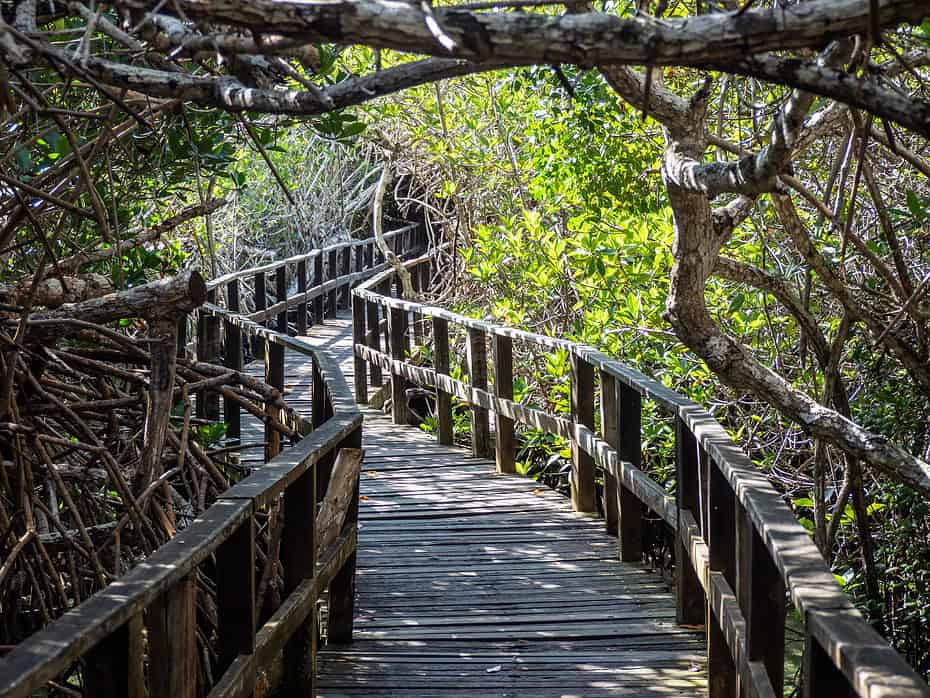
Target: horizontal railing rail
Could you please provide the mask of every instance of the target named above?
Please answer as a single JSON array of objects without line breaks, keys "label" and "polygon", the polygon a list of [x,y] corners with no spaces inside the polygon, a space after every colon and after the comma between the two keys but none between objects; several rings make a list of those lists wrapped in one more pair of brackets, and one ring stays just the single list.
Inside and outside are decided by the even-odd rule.
[{"label": "horizontal railing rail", "polygon": [[[294,258],[224,276],[209,283],[209,300],[197,317],[194,348],[198,360],[221,362],[234,371],[242,371],[244,338],[249,338],[265,361],[265,380],[279,392],[256,416],[265,422],[264,463],[223,493],[201,516],[127,573],[10,651],[0,662],[0,696],[27,698],[80,664],[81,688],[85,696],[169,696],[177,698],[244,696],[254,691],[259,670],[269,669],[280,657],[286,691],[312,696],[318,638],[316,608],[319,598],[327,597],[327,638],[333,642],[347,642],[352,636],[358,504],[358,482],[336,541],[316,555],[314,513],[324,497],[332,468],[341,448],[361,449],[362,417],[338,364],[323,351],[289,335],[288,311],[297,308],[296,329],[299,334],[348,304],[350,287],[385,268],[383,257],[370,239],[336,245]],[[283,502],[283,520],[278,541],[283,578],[283,598],[275,610],[256,607],[257,516]],[[301,439],[285,450],[280,442],[286,351],[296,352],[312,364],[311,414],[295,414],[288,428]],[[198,681],[204,659],[197,652],[198,615],[203,612],[197,589],[198,574],[215,587],[216,659],[208,669],[211,686]],[[422,230],[414,225],[384,235],[398,256],[422,246]],[[220,386],[210,385],[197,393],[197,413],[212,419],[220,419]],[[227,424],[227,437],[234,441],[241,436],[241,401],[224,399],[222,417]],[[275,274],[275,304],[266,308],[264,282],[267,274]],[[253,279],[252,298],[242,299],[238,281]],[[297,277],[297,292],[289,297],[285,281],[291,270]],[[247,300],[261,311],[245,316],[238,311]],[[315,275],[309,279],[307,262],[314,262]],[[258,323],[274,319],[274,329]]]},{"label": "horizontal railing rail", "polygon": [[[572,445],[571,496],[575,511],[597,512],[596,472],[599,468],[604,478],[604,513],[607,530],[617,536],[619,559],[635,563],[643,558],[645,538],[644,514],[647,510],[664,523],[674,541],[677,619],[682,624],[706,626],[710,696],[782,696],[784,688],[786,600],[790,598],[804,621],[803,696],[810,698],[841,696],[930,696],[928,685],[859,614],[835,580],[821,554],[774,488],[708,411],[655,380],[589,346],[485,322],[404,298],[393,268],[371,278],[353,291],[354,374],[357,399],[365,402],[369,385],[380,386],[384,376],[390,383],[393,419],[397,424],[408,423],[407,389],[410,384],[434,393],[439,442],[452,444],[452,397],[470,406],[472,450],[477,457],[495,457],[500,473],[515,473],[515,425],[519,423],[564,438]],[[569,354],[571,381],[571,412],[562,417],[514,401],[513,341],[544,351],[563,350]],[[676,492],[672,494],[642,471],[642,399],[654,401],[675,423]],[[464,381],[450,376],[450,326],[465,331]],[[425,256],[406,263],[418,287],[428,288],[433,257]],[[411,340],[432,343],[432,367],[411,363]],[[489,414],[495,415],[493,441]],[[600,411],[600,426],[596,428],[595,409]]]}]

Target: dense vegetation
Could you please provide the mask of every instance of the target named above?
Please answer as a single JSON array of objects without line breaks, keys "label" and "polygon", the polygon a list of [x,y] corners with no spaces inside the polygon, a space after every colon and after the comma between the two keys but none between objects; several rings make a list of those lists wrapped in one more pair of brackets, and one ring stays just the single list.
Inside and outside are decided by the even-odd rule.
[{"label": "dense vegetation", "polygon": [[[400,218],[411,205],[424,209],[437,241],[447,242],[444,301],[466,312],[594,344],[710,407],[789,501],[858,605],[919,671],[930,676],[930,187],[928,80],[930,29],[921,1],[895,0],[873,17],[866,2],[813,0],[814,20],[773,20],[766,32],[738,22],[745,10],[767,19],[772,1],[741,11],[728,0],[709,14],[696,2],[604,3],[592,17],[591,42],[571,40],[586,4],[488,12],[467,5],[430,24],[416,5],[369,17],[364,27],[328,16],[346,10],[337,2],[275,21],[260,0],[237,4],[190,2],[40,3],[3,1],[0,28],[0,248],[4,253],[0,439],[4,462],[0,474],[0,612],[4,641],[14,643],[123,571],[205,506],[225,482],[215,475],[197,491],[209,453],[184,451],[192,408],[152,391],[153,351],[173,346],[177,319],[198,303],[86,318],[79,304],[198,266],[208,276],[369,230],[372,197],[383,172],[393,175],[387,215]],[[522,398],[563,412],[569,403],[566,357],[555,355],[519,365]],[[563,486],[564,445],[526,430],[520,434],[523,470],[556,487]],[[647,468],[672,489],[671,432],[661,421],[646,422]],[[678,21],[695,14],[746,38],[746,49],[707,30],[707,43]],[[113,419],[96,407],[79,417],[59,405],[124,399]],[[60,542],[83,538],[56,553],[70,571],[59,579],[42,541]],[[205,418],[191,448],[208,449],[223,433]],[[208,374],[182,362],[170,371],[179,388]],[[652,32],[623,40],[607,23],[620,15],[631,32]],[[489,45],[475,48],[468,22],[481,22]],[[42,319],[55,328],[56,346],[36,328]],[[145,517],[130,516],[132,497],[141,497]],[[82,476],[54,478],[59,461]],[[94,360],[134,370],[106,373]],[[120,485],[101,489],[100,470]],[[78,502],[58,506],[63,488]],[[59,438],[51,454],[35,446]],[[153,487],[164,475],[175,491]],[[441,57],[411,62],[410,52]],[[127,530],[123,548],[111,530]]]}]

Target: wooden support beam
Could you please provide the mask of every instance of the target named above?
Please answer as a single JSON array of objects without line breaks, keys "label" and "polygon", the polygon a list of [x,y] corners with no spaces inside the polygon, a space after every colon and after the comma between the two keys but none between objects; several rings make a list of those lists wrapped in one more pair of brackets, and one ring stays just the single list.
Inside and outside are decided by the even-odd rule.
[{"label": "wooden support beam", "polygon": [[[357,557],[354,550],[335,574],[330,585],[329,594],[329,611],[327,627],[328,641],[332,643],[347,643],[352,641],[355,610],[355,590]],[[341,527],[358,525],[359,481],[358,473],[362,457],[362,430],[360,426],[344,439],[332,471],[327,492],[333,491],[336,477],[336,467],[339,463],[339,458],[344,451],[350,451],[344,458],[350,462],[343,465],[355,473],[351,490],[346,498],[346,510]],[[357,458],[358,465],[354,464]]]},{"label": "wooden support beam", "polygon": [[[266,277],[265,272],[256,272],[253,277],[254,291],[254,306],[256,312],[265,310],[267,306]],[[265,351],[265,342],[263,338],[257,336],[253,336],[252,343],[252,354],[256,360],[263,360]],[[267,322],[262,324],[267,326]]]}]

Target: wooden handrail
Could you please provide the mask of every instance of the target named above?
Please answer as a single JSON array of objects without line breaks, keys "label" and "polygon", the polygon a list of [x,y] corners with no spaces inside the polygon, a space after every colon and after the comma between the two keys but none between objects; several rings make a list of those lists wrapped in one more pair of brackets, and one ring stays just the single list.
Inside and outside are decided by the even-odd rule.
[{"label": "wooden handrail", "polygon": [[[352,293],[356,392],[364,402],[368,367],[379,370],[374,384],[380,386],[382,370],[390,379],[395,423],[407,423],[406,392],[409,383],[435,392],[440,442],[451,443],[451,396],[471,406],[474,454],[489,446],[483,435],[488,412],[495,413],[497,462],[500,472],[512,472],[514,422],[566,438],[572,447],[571,495],[576,511],[596,511],[594,468],[604,473],[606,526],[618,539],[618,556],[625,561],[639,561],[643,553],[643,511],[649,510],[665,524],[675,547],[677,614],[679,623],[706,625],[711,696],[781,696],[783,691],[785,606],[788,597],[804,619],[805,655],[802,680],[804,697],[859,696],[873,698],[930,696],[930,687],[854,609],[807,533],[770,483],[708,411],[639,371],[586,345],[490,323],[400,297],[395,271],[389,268],[361,284]],[[566,350],[571,361],[572,409],[570,417],[554,415],[513,401],[512,342],[516,340],[539,350]],[[677,484],[674,496],[640,469],[642,399],[653,401],[675,420]],[[433,367],[410,364],[407,327],[412,323],[432,332]],[[466,334],[468,382],[450,377],[449,326],[461,327]],[[428,279],[433,257],[428,255],[405,263],[415,278]],[[494,391],[488,391],[483,357],[491,338],[495,376]],[[600,429],[594,429],[595,385],[599,385]],[[388,328],[382,349],[381,328],[385,320]]]},{"label": "wooden handrail", "polygon": [[[0,696],[26,698],[82,661],[85,696],[145,696],[148,675],[148,694],[190,698],[198,694],[196,641],[196,574],[209,574],[216,586],[218,647],[210,698],[251,694],[258,671],[283,654],[286,690],[313,696],[316,643],[316,603],[326,592],[329,604],[328,635],[334,642],[352,639],[358,484],[339,537],[315,560],[313,513],[321,501],[334,459],[341,448],[361,448],[362,416],[339,366],[327,353],[289,335],[288,311],[298,309],[297,327],[305,331],[310,314],[315,324],[323,320],[323,300],[329,300],[328,313],[335,314],[339,299],[346,303],[350,287],[386,268],[371,239],[339,244],[264,266],[239,271],[208,282],[208,302],[198,313],[194,348],[200,360],[223,361],[228,368],[242,369],[242,339],[248,337],[263,349],[267,381],[283,393],[285,352],[297,352],[313,364],[313,385],[311,414],[294,416],[291,426],[305,435],[299,442],[282,451],[276,429],[266,431],[265,464],[224,492],[200,517],[133,569],[13,649],[0,662]],[[284,521],[280,540],[285,598],[269,618],[260,618],[255,597],[256,513],[283,499]],[[264,291],[266,274],[274,274],[275,304],[247,316],[242,314],[241,279],[261,279],[254,289]],[[412,224],[386,235],[401,253],[423,246],[422,229]],[[213,420],[220,417],[218,386],[209,386],[197,394],[198,409]],[[240,437],[239,401],[225,399],[222,408],[230,439]],[[265,421],[280,419],[280,394],[265,406]],[[296,295],[287,298],[287,274],[293,269],[301,278]],[[341,267],[330,265],[330,279],[323,280],[322,260],[342,257]],[[308,267],[314,270],[314,283],[307,287]],[[274,329],[258,324],[274,320]]]}]

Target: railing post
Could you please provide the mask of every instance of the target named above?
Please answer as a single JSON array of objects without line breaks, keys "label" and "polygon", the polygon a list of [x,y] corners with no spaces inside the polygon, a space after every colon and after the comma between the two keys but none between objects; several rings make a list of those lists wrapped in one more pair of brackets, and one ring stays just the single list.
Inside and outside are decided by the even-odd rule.
[{"label": "railing post", "polygon": [[[432,324],[434,367],[437,375],[449,376],[450,366],[450,357],[448,323],[446,319],[438,317],[432,317]],[[437,384],[436,410],[438,422],[438,440],[441,445],[453,445],[453,431],[451,401],[451,395],[445,391]]]},{"label": "railing post", "polygon": [[[486,391],[488,386],[486,331],[470,326],[467,330],[468,340],[468,347],[467,354],[470,385],[475,388]],[[472,447],[473,453],[476,457],[491,458],[491,448],[488,409],[473,404],[471,408],[472,420]]]},{"label": "railing post", "polygon": [[[602,439],[620,454],[620,415],[618,405],[617,382],[614,376],[603,370],[599,370],[600,384],[600,407]],[[605,467],[604,472],[604,489],[603,498],[606,532],[610,535],[617,536],[622,542],[622,535],[620,534],[618,478]],[[618,546],[619,557],[623,559],[624,547],[621,542]]]},{"label": "railing post", "polygon": [[[359,244],[353,248],[355,252],[354,254],[355,258],[355,273],[361,272],[365,269],[364,258],[364,249],[363,245]],[[361,283],[361,278],[352,284],[352,289]]]},{"label": "railing post", "polygon": [[[349,275],[351,258],[351,247],[345,246],[339,250],[341,258],[340,275],[345,277]],[[348,280],[340,286],[341,305],[346,308],[350,308],[351,298],[351,284]]]},{"label": "railing post", "polygon": [[324,319],[324,301],[323,294],[319,292],[318,288],[324,281],[322,252],[315,254],[314,261],[314,272],[313,287],[317,289],[317,294],[313,301],[313,324],[322,324]]},{"label": "railing post", "polygon": [[678,529],[675,534],[676,602],[676,614],[678,623],[684,625],[699,625],[705,622],[706,609],[703,589],[691,562],[690,555],[683,541],[683,534],[686,528],[683,512],[690,512],[698,523],[701,519],[700,506],[699,464],[697,444],[693,434],[681,417],[676,417],[676,457],[677,475],[676,506],[678,514]]},{"label": "railing post", "polygon": [[217,595],[216,599],[218,624],[217,635],[219,646],[218,666],[215,675],[219,676],[231,665],[238,655],[253,653],[255,645],[255,536],[254,513],[250,514],[216,550],[216,581]]},{"label": "railing post", "polygon": [[[377,352],[381,352],[380,305],[370,300],[365,300],[366,322],[366,343],[369,348]],[[370,367],[370,377],[371,385],[378,388],[382,387],[382,373],[380,365],[376,363],[372,363]]]},{"label": "railing post", "polygon": [[[338,278],[338,262],[337,258],[338,252],[335,248],[328,252],[327,269],[327,281],[333,281]],[[327,301],[326,318],[337,318],[338,287],[334,285],[327,295]]]},{"label": "railing post", "polygon": [[[621,384],[619,388],[619,454],[621,459],[632,464],[637,468],[641,468],[642,462],[641,429],[642,402],[641,395],[631,387]],[[619,519],[619,543],[621,560],[630,562],[641,561],[643,553],[643,505],[633,492],[621,483],[618,483],[617,500]]]},{"label": "railing post", "polygon": [[[722,472],[714,463],[710,463],[708,490],[708,529],[705,534],[709,553],[709,566],[712,574],[721,573],[731,589],[736,589],[736,501],[734,493]],[[738,673],[727,643],[722,620],[709,608],[707,615],[707,640],[709,687],[710,698],[736,698],[739,686]]]},{"label": "railing post", "polygon": [[[254,303],[256,312],[265,310],[267,306],[266,281],[266,276],[264,272],[259,272],[254,275]],[[252,342],[252,354],[256,360],[260,360],[264,359],[265,345],[265,339],[259,336],[254,336]],[[267,327],[267,322],[263,320],[260,324]]]},{"label": "railing post", "polygon": [[[308,304],[305,299],[298,305],[297,312],[296,332],[298,336],[305,336],[307,332],[307,326]],[[297,263],[296,267],[297,281],[297,293],[304,294],[307,290],[307,267],[306,258],[301,258]]]},{"label": "railing post", "polygon": [[[574,352],[570,353],[571,370],[571,395],[572,421],[594,430],[594,384],[593,367]],[[571,478],[571,494],[573,511],[592,513],[597,511],[596,501],[595,470],[593,458],[581,448],[576,439],[571,438],[572,465]]]},{"label": "railing post", "polygon": [[760,661],[764,664],[770,682],[776,695],[782,695],[784,680],[785,583],[782,576],[745,508],[741,507],[736,521],[737,529],[738,568],[737,595],[747,626],[746,652],[749,663]]},{"label": "railing post", "polygon": [[[225,367],[235,371],[242,371],[242,341],[240,328],[228,319],[225,323]],[[241,417],[239,404],[227,396],[224,400],[223,416],[227,426],[226,435],[228,439],[239,439],[241,435]],[[233,313],[238,313],[240,309],[239,288],[238,279],[234,278],[227,283],[227,309]]]},{"label": "railing post", "polygon": [[[347,643],[352,641],[355,601],[355,586],[357,553],[353,550],[331,582],[329,596],[328,641],[332,643]],[[344,528],[357,524],[359,511],[359,482],[360,478],[356,478],[354,491],[345,516]],[[361,449],[362,445],[362,427],[360,426],[345,438],[340,447]]]},{"label": "railing post", "polygon": [[[424,337],[422,325],[422,314],[415,310],[411,314],[413,326],[413,340],[415,346],[422,346]],[[418,298],[421,289],[419,276],[418,272],[418,268],[414,268],[411,272],[411,284],[416,298]]]},{"label": "railing post", "polygon": [[367,387],[368,389],[367,361],[357,354],[358,346],[366,346],[366,321],[367,311],[365,299],[358,295],[352,294],[353,346],[354,380],[356,401],[361,404],[367,404],[368,400]]},{"label": "railing post", "polygon": [[121,626],[112,632],[85,655],[85,666],[83,674],[84,686],[84,695],[113,697],[142,698],[146,695],[144,683],[144,647],[142,614],[138,613]]},{"label": "railing post", "polygon": [[177,358],[187,358],[188,327],[188,322],[190,315],[186,313],[182,313],[178,318],[177,337]]},{"label": "railing post", "polygon": [[374,255],[374,250],[375,246],[373,242],[369,242],[364,245],[365,259],[365,267],[369,269],[373,268],[375,266]]},{"label": "railing post", "polygon": [[[269,340],[265,355],[265,381],[283,396],[285,379],[285,349],[283,345]],[[265,440],[266,444],[265,453],[266,462],[272,459],[281,452],[281,435],[272,425],[272,419],[280,417],[280,409],[268,404],[266,408]],[[286,268],[283,264],[276,271],[276,290],[277,302],[286,299]],[[275,328],[278,333],[287,335],[287,312],[286,308],[277,314]]]},{"label": "railing post", "polygon": [[[281,536],[280,555],[283,570],[284,594],[289,595],[303,582],[313,577],[315,569],[315,516],[317,497],[316,468],[311,466],[286,488],[284,494],[284,522]],[[312,604],[308,617],[293,634],[284,649],[284,695],[315,696],[316,622],[316,605]]]},{"label": "railing post", "polygon": [[[220,321],[218,317],[211,314],[201,313],[199,317],[198,360],[217,364],[220,354]],[[220,416],[219,394],[212,390],[203,390],[197,397],[197,406],[196,413],[198,417],[218,421]],[[211,289],[206,296],[209,303],[216,304],[216,289]]]},{"label": "railing post", "polygon": [[[405,340],[407,313],[402,309],[388,308],[388,326],[390,355],[393,360],[403,362],[405,357]],[[392,404],[392,416],[394,424],[401,425],[406,425],[408,420],[407,409],[407,403],[404,378],[392,369],[390,373]]]},{"label": "railing post", "polygon": [[319,363],[314,355],[312,362],[311,395],[311,418],[314,429],[319,427],[328,419],[327,410],[327,398],[322,374],[319,368]]},{"label": "railing post", "polygon": [[[512,401],[514,396],[513,385],[513,370],[512,341],[510,337],[495,333],[493,337],[494,383],[494,395],[500,399]],[[511,474],[516,473],[515,458],[514,420],[495,410],[496,450],[495,448],[497,469],[498,473]]]},{"label": "railing post", "polygon": [[197,694],[196,595],[195,573],[192,573],[167,590],[147,609],[148,647],[150,661],[149,682],[150,696],[169,696],[173,698],[194,698]]},{"label": "railing post", "polygon": [[836,667],[830,656],[811,633],[810,628],[805,628],[805,645],[803,659],[801,698],[820,698],[826,696],[833,698],[856,698],[857,694],[841,671]]}]

